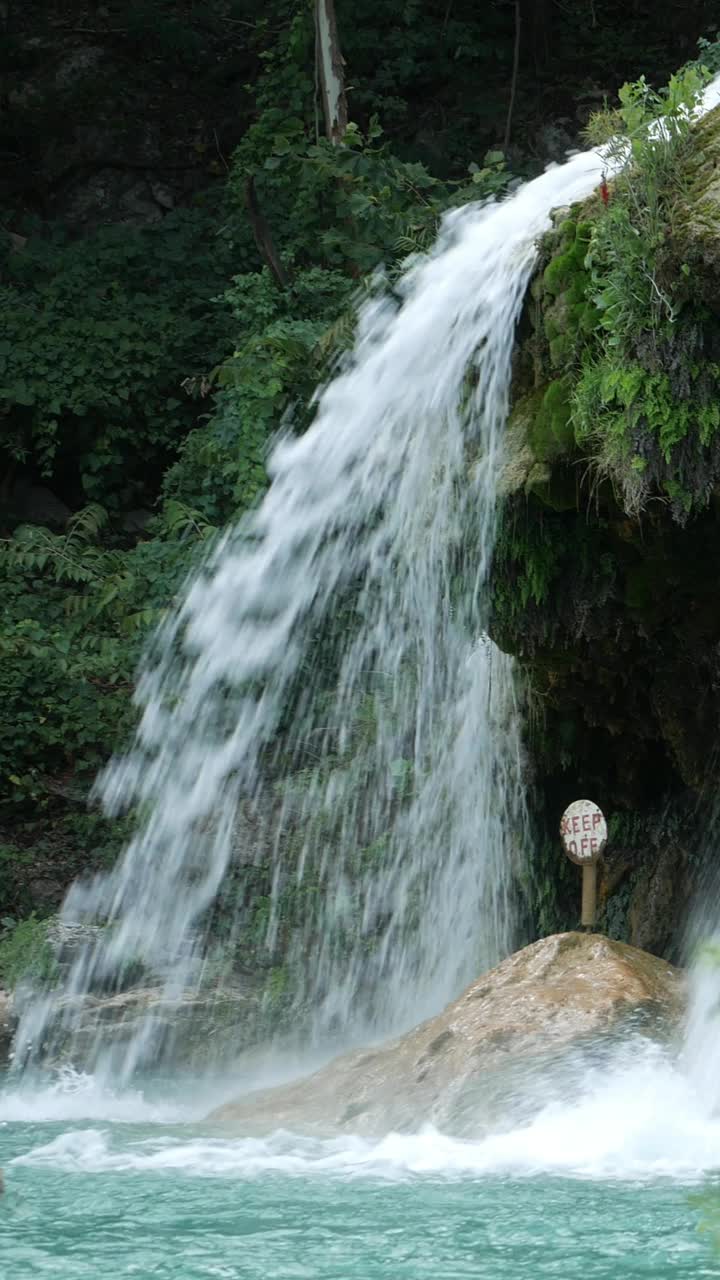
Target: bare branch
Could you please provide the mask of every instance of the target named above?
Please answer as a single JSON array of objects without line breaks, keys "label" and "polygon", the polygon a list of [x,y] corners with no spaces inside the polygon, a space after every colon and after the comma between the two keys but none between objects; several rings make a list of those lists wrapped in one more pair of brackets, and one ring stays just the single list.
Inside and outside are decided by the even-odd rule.
[{"label": "bare branch", "polygon": [[513,114],[515,102],[519,70],[521,22],[521,7],[520,0],[515,0],[515,36],[511,90],[507,116],[503,146],[506,151],[510,141]]},{"label": "bare branch", "polygon": [[250,176],[246,183],[246,201],[257,247],[263,259],[266,263],[279,287],[283,289],[287,288],[289,284],[288,276],[276,250],[274,242],[270,228],[260,209],[254,182],[254,178]]}]

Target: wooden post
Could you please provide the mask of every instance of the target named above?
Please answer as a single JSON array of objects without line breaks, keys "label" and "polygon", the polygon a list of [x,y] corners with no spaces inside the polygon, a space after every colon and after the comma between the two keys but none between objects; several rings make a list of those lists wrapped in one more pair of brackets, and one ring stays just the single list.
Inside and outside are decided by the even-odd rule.
[{"label": "wooden post", "polygon": [[583,865],[582,872],[582,892],[581,923],[583,927],[594,928],[596,921],[597,874],[597,863]]}]

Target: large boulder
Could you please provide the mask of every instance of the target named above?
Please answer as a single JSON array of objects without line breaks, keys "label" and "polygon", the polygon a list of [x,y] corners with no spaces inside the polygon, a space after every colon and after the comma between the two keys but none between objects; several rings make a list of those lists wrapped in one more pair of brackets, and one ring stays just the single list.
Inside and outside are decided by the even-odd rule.
[{"label": "large boulder", "polygon": [[658,958],[601,936],[571,932],[548,937],[517,952],[473,984],[442,1013],[388,1044],[339,1058],[309,1078],[284,1086],[253,1093],[214,1111],[209,1120],[226,1131],[254,1134],[280,1129],[309,1133],[351,1132],[365,1134],[413,1130],[432,1123],[447,1132],[478,1135],[505,1116],[516,1121],[576,1085],[579,1067],[584,1073],[590,1060],[599,1065],[620,1036],[669,1034],[676,1027],[683,1008],[683,981],[680,972]]}]

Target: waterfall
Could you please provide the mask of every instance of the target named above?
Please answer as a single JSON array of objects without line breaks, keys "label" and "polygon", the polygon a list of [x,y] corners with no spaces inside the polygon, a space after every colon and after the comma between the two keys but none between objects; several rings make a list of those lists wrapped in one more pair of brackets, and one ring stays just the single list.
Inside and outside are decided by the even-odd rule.
[{"label": "waterfall", "polygon": [[[138,806],[138,830],[115,869],[69,891],[62,917],[104,925],[76,958],[61,991],[35,992],[25,1005],[17,1040],[18,1062],[71,1037],[88,993],[115,987],[129,965],[142,967],[171,999],[201,981],[216,940],[212,908],[234,868],[261,858],[273,864],[264,939],[268,955],[281,955],[298,981],[295,997],[317,1036],[403,1028],[439,1007],[513,943],[513,881],[522,867],[526,841],[518,714],[512,664],[487,638],[488,592],[516,322],[550,211],[583,198],[596,186],[607,163],[595,149],[553,168],[502,201],[448,215],[432,254],[412,262],[394,290],[380,289],[361,308],[354,350],[333,380],[317,394],[313,424],[301,437],[285,436],[271,455],[271,486],[259,507],[225,535],[151,645],[136,694],[143,713],[132,751],[112,764],[100,786],[109,812]],[[159,1028],[150,1016],[113,1057],[113,1073],[126,1077],[156,1053]],[[241,952],[249,933],[247,908],[240,903],[230,937]],[[99,1031],[93,1060],[110,1051]]]}]

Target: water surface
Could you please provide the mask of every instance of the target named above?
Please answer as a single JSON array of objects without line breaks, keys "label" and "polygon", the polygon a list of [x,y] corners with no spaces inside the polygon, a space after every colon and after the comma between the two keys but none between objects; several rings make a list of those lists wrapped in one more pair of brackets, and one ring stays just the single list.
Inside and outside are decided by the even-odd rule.
[{"label": "water surface", "polygon": [[[320,1140],[284,1134],[258,1139],[214,1137],[186,1104],[158,1104],[138,1093],[112,1096],[82,1078],[39,1094],[0,1093],[0,1160],[8,1188],[0,1203],[0,1252],[3,1280],[56,1277],[60,1280],[132,1276],[150,1280],[194,1280],[210,1276],[241,1280],[461,1280],[465,1277],[514,1280],[561,1275],[567,1280],[615,1280],[619,1277],[720,1277],[720,1256],[706,1227],[720,1220],[720,1178],[709,1168],[720,1145],[716,1124],[703,1127],[669,1071],[655,1065],[655,1096],[649,1078],[632,1120],[627,1078],[623,1111],[617,1080],[565,1108],[547,1108],[531,1125],[478,1140],[457,1140],[429,1130],[413,1135],[390,1134],[378,1142],[349,1137]],[[658,1091],[665,1091],[666,1114],[657,1110]],[[609,1107],[615,1107],[615,1128],[609,1132]]]}]

